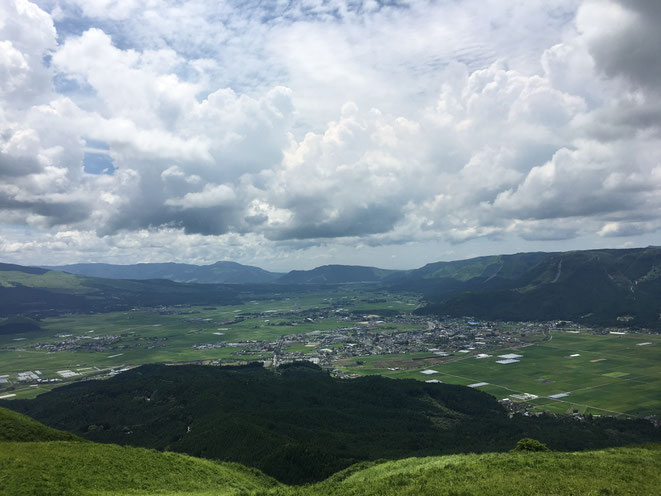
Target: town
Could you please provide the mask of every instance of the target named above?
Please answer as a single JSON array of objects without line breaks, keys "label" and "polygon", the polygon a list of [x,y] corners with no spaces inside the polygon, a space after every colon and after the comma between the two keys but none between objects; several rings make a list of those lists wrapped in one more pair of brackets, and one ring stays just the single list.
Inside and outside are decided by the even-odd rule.
[{"label": "town", "polygon": [[[180,305],[139,308],[109,316],[72,316],[57,322],[58,332],[6,341],[1,350],[14,366],[0,370],[0,399],[31,397],[70,382],[111,377],[142,364],[158,362],[173,365],[193,364],[219,366],[261,362],[267,369],[305,360],[326,369],[334,377],[348,380],[372,374],[437,383],[444,382],[468,386],[495,395],[511,414],[568,413],[572,414],[623,415],[600,392],[600,388],[618,387],[635,369],[645,370],[647,357],[656,355],[657,335],[644,329],[594,328],[570,321],[526,322],[481,321],[473,318],[435,318],[410,312],[416,300],[353,295],[333,298],[323,296],[305,305],[286,296],[278,300],[250,301],[238,307],[193,307]],[[584,380],[592,394],[587,400],[579,401]],[[19,369],[20,364],[32,365],[32,369]],[[647,391],[652,385],[636,383]],[[577,369],[567,364],[584,364]]]}]

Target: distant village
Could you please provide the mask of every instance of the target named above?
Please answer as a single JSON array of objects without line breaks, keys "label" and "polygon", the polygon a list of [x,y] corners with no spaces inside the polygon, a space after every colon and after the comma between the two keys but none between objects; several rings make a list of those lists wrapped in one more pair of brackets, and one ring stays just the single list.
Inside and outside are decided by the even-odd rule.
[{"label": "distant village", "polygon": [[[213,342],[192,345],[193,350],[232,349],[228,357],[226,352],[222,358],[185,362],[212,365],[220,365],[262,361],[268,368],[299,361],[308,361],[329,369],[335,377],[349,379],[359,376],[337,365],[351,359],[355,365],[364,365],[363,357],[394,354],[411,355],[410,360],[472,358],[478,359],[491,357],[495,351],[503,348],[516,349],[547,339],[552,329],[563,329],[569,332],[585,331],[621,334],[627,332],[620,329],[590,330],[568,321],[540,322],[479,322],[470,318],[443,320],[409,314],[387,315],[351,312],[337,306],[325,309],[290,311],[269,310],[258,313],[239,313],[230,320],[218,321],[194,316],[194,310],[173,307],[160,307],[152,310],[161,315],[190,314],[186,321],[208,329],[188,332],[194,334],[209,332],[208,324],[229,326],[249,319],[260,321],[262,326],[311,326],[331,318],[335,321],[346,321],[347,325],[325,330],[286,334],[272,340],[249,340],[231,341],[223,340],[224,332],[213,332],[219,339]],[[95,330],[89,330],[81,335],[61,333],[54,336],[58,340],[30,345],[29,349],[49,352],[76,351],[111,353],[108,358],[121,357],[124,351],[138,346],[144,349],[164,348],[168,346],[168,337],[143,336],[133,331],[110,335],[98,335]],[[13,397],[14,385],[30,385],[113,376],[138,364],[128,366],[100,368],[88,367],[58,370],[55,376],[46,377],[38,370],[23,371],[15,375],[0,375],[0,398]],[[503,403],[513,413],[527,413],[526,397]],[[497,355],[503,364],[518,362],[519,354]],[[25,351],[18,342],[10,351]],[[429,377],[426,382],[439,382]],[[226,331],[231,327],[220,327]]]},{"label": "distant village", "polygon": [[[194,345],[194,349],[208,349],[230,347],[238,348],[232,355],[244,357],[254,355],[256,360],[264,359],[265,366],[276,366],[297,361],[310,361],[324,367],[332,368],[334,363],[347,358],[389,354],[426,353],[433,357],[442,357],[465,353],[480,355],[480,350],[520,346],[526,342],[522,337],[533,332],[538,335],[546,333],[558,323],[516,323],[517,332],[503,331],[494,323],[484,323],[468,320],[441,321],[413,315],[400,315],[385,317],[378,314],[346,314],[342,318],[353,323],[345,327],[284,335],[274,341],[253,341],[231,342],[220,341],[213,343]],[[273,325],[304,325],[326,318],[327,314],[319,312],[301,319]],[[257,315],[267,322],[279,315],[270,311]],[[337,375],[343,376],[340,370],[333,370]],[[215,360],[214,364],[222,364],[223,360]]]}]

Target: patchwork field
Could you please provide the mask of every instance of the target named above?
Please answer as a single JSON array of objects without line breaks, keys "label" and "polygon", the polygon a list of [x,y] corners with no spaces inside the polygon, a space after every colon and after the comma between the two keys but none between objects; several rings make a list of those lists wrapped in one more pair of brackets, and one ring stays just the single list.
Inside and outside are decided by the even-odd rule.
[{"label": "patchwork field", "polygon": [[[501,399],[508,398],[518,402],[522,399],[540,409],[559,413],[577,411],[582,413],[641,416],[661,413],[661,335],[631,334],[622,335],[614,334],[600,335],[583,332],[578,334],[559,331],[553,331],[550,340],[514,349],[489,350],[489,358],[475,358],[476,352],[464,355],[457,353],[445,358],[435,357],[428,353],[413,355],[376,355],[359,358],[363,365],[357,365],[355,360],[343,361],[343,369],[349,373],[366,374],[379,374],[391,377],[433,380],[462,385],[489,384],[474,386]],[[497,363],[505,354],[521,354],[518,362],[506,364]]]},{"label": "patchwork field", "polygon": [[[16,381],[17,374],[27,371],[38,371],[40,379],[77,380],[86,376],[105,374],[112,370],[148,363],[171,362],[194,362],[214,360],[239,363],[258,360],[268,360],[273,355],[244,345],[250,341],[274,341],[282,336],[335,329],[356,325],[355,321],[342,316],[308,319],[317,312],[327,313],[330,308],[370,312],[387,310],[409,312],[417,306],[416,298],[402,299],[401,295],[391,295],[381,292],[345,289],[277,296],[228,306],[182,306],[85,315],[74,315],[43,319],[40,331],[0,335],[0,395],[15,394],[14,398],[29,398],[58,386],[63,382],[23,385]],[[314,348],[299,344],[286,346],[283,351],[311,352]],[[2,376],[9,376],[16,387],[3,391]],[[66,378],[57,372],[68,370],[78,375]]]},{"label": "patchwork field", "polygon": [[[359,314],[381,314],[383,320],[370,332],[384,334],[413,331],[419,334],[427,329],[425,319],[387,318],[388,313],[406,315],[417,307],[416,297],[348,286],[326,291],[275,295],[235,305],[219,306],[177,306],[98,314],[61,316],[40,321],[41,330],[22,334],[0,334],[0,397],[29,398],[67,382],[91,376],[105,376],[110,372],[147,363],[166,362],[203,362],[241,363],[272,358],[274,346],[263,346],[258,343],[275,342],[282,336],[340,329],[359,325]],[[507,348],[496,345],[460,351],[448,342],[447,358],[431,352],[384,353],[377,348],[363,348],[358,357],[333,359],[334,366],[346,374],[378,374],[390,377],[439,381],[476,387],[501,399],[508,398],[546,411],[641,416],[661,413],[661,335],[628,333],[596,334],[584,331],[545,331],[525,323],[510,323],[497,326],[499,334],[516,336],[516,347]],[[300,358],[316,351],[316,336],[281,343],[280,352],[297,354]],[[40,381],[18,381],[18,374],[27,371],[38,373]],[[344,342],[326,344],[331,349],[342,348]]]}]

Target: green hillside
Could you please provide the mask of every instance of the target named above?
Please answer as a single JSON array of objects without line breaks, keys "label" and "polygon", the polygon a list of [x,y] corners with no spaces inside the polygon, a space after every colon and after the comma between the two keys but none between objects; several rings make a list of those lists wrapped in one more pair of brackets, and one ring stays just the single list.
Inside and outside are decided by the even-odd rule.
[{"label": "green hillside", "polygon": [[232,463],[217,463],[173,453],[162,453],[150,450],[92,443],[79,438],[72,434],[47,427],[31,418],[0,407],[0,495],[15,496],[109,494],[170,494],[178,492],[221,495],[237,495],[277,486],[275,481],[256,470]]},{"label": "green hillside", "polygon": [[151,279],[167,279],[177,282],[184,282],[214,284],[266,284],[274,282],[282,274],[269,272],[258,267],[248,266],[232,262],[222,261],[209,265],[197,265],[177,263],[144,263],[129,265],[119,265],[99,263],[86,263],[58,266],[44,266],[48,269],[86,276],[115,279],[134,279],[138,280]]},{"label": "green hillside", "polygon": [[[216,462],[174,453],[132,447],[76,441],[71,435],[50,429],[27,417],[0,409],[0,472],[0,495],[14,496],[81,495],[193,495],[311,496],[380,495],[384,496],[465,495],[534,495],[538,494],[613,495],[618,494],[657,495],[661,479],[661,448],[659,444],[574,453],[521,451],[508,453],[469,454],[358,463],[317,484],[304,486],[285,486],[257,470],[234,463]],[[539,448],[533,441],[526,447]],[[308,460],[297,460],[303,465]]]},{"label": "green hillside", "polygon": [[661,248],[650,247],[643,249],[578,251],[559,253],[534,253],[480,258],[456,262],[432,264],[411,273],[403,280],[396,283],[394,287],[423,292],[428,303],[421,313],[472,317],[491,320],[570,320],[599,325],[623,325],[660,328],[661,301],[658,297],[661,287]]},{"label": "green hillside", "polygon": [[28,333],[41,331],[41,326],[39,321],[27,317],[19,316],[15,316],[5,319],[0,319],[0,335],[5,334]]},{"label": "green hillside", "polygon": [[52,427],[67,430],[93,441],[122,444],[181,452],[194,456],[236,462],[255,467],[283,482],[298,483],[319,481],[359,461],[472,452],[508,451],[522,437],[536,438],[558,451],[593,449],[661,440],[661,431],[645,420],[620,420],[608,417],[591,418],[581,421],[566,417],[509,417],[493,396],[467,387],[370,376],[352,380],[335,379],[314,365],[301,363],[270,371],[259,365],[240,367],[180,366],[146,365],[123,373],[109,380],[80,382],[58,388],[30,400],[2,401],[3,405],[24,413]]},{"label": "green hillside", "polygon": [[521,253],[513,255],[500,255],[481,257],[471,259],[448,262],[438,262],[429,264],[410,273],[410,278],[439,279],[447,278],[462,281],[468,281],[480,278],[483,282],[497,277],[501,280],[506,279],[513,279],[521,276],[550,254],[536,251],[535,253]]},{"label": "green hillside", "polygon": [[621,448],[589,452],[567,453],[536,453],[464,455],[424,458],[414,458],[371,465],[359,471],[355,466],[317,485],[304,488],[281,488],[270,493],[279,495],[324,496],[347,496],[370,495],[391,496],[460,495],[464,496],[505,495],[511,496],[552,495],[657,495],[661,484],[661,445],[653,445],[643,448]]},{"label": "green hillside", "polygon": [[48,289],[77,294],[84,294],[93,290],[85,284],[86,280],[80,277],[62,272],[50,271],[46,271],[38,274],[30,273],[20,270],[0,270],[0,286],[7,288],[23,286],[23,287]]},{"label": "green hillside", "polygon": [[5,316],[27,315],[37,317],[67,313],[103,312],[128,309],[138,306],[150,306],[180,304],[232,304],[241,300],[236,287],[227,285],[187,284],[174,282],[167,280],[122,280],[87,277],[31,267],[6,264],[0,264],[0,317]]},{"label": "green hillside", "polygon": [[84,441],[71,433],[50,428],[22,414],[4,408],[0,408],[0,442],[29,442],[62,441]]},{"label": "green hillside", "polygon": [[93,443],[55,442],[36,443],[0,443],[0,494],[10,496],[83,495],[165,495],[216,496],[233,495],[274,496],[351,496],[378,495],[382,496],[503,495],[521,496],[563,494],[579,495],[657,495],[661,482],[661,445],[653,445],[573,453],[556,452],[536,453],[511,453],[414,458],[388,462],[370,462],[355,465],[315,485],[301,486],[283,486],[257,471],[237,464],[213,462],[173,453]]},{"label": "green hillside", "polygon": [[[121,277],[169,277],[198,283],[177,283],[166,279],[136,280],[95,278],[0,263],[0,316],[20,315],[37,317],[62,313],[104,312],[143,306],[182,304],[231,304],[248,299],[292,291],[299,293],[332,285],[365,283],[392,291],[422,295],[428,304],[419,313],[457,317],[469,316],[486,320],[571,320],[592,325],[661,328],[661,247],[631,249],[611,249],[549,253],[540,252],[490,256],[457,261],[432,263],[416,270],[398,271],[357,266],[329,265],[306,271],[293,271],[281,276],[256,268],[225,262],[207,266],[182,266],[178,264],[147,264],[135,266],[81,266],[81,270]],[[251,283],[249,284],[197,284],[218,281]]]},{"label": "green hillside", "polygon": [[156,494],[243,495],[273,487],[278,483],[255,470],[236,464],[214,462],[173,453],[165,453],[144,449],[92,443],[60,442],[25,443],[0,443],[0,494],[10,496],[83,495]]}]

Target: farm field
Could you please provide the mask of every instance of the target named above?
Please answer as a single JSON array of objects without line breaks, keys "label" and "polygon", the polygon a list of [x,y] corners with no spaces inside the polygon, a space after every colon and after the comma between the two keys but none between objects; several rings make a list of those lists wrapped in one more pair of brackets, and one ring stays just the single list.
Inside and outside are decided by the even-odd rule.
[{"label": "farm field", "polygon": [[[533,395],[537,397],[523,396],[527,403],[534,405],[536,409],[560,413],[574,412],[623,416],[643,416],[661,413],[661,336],[656,334],[601,335],[584,332],[577,334],[552,330],[550,340],[513,349],[507,348],[486,351],[491,357],[481,359],[475,358],[476,352],[442,358],[425,353],[414,355],[376,355],[359,358],[363,365],[357,365],[357,360],[345,360],[340,364],[346,373],[385,375],[389,377],[435,380],[465,386],[486,383],[476,387],[501,399],[508,398],[514,401],[522,401],[510,395]],[[500,364],[498,355],[520,354],[519,362]],[[437,373],[421,374],[433,370]]]},{"label": "farm field", "polygon": [[[403,300],[401,295],[390,295],[384,292],[371,292],[360,289],[342,289],[289,295],[285,294],[229,306],[180,306],[136,309],[132,311],[77,315],[48,318],[41,321],[41,331],[0,335],[0,377],[7,376],[17,386],[8,391],[0,382],[0,395],[15,394],[15,398],[29,398],[69,381],[91,376],[105,375],[110,371],[149,363],[221,361],[226,364],[270,359],[273,353],[256,351],[249,346],[250,341],[277,341],[281,336],[336,329],[355,325],[355,321],[342,316],[308,319],[318,312],[328,314],[329,309],[358,310],[367,312],[386,309],[395,312],[410,311],[418,305],[413,297]],[[40,379],[57,379],[63,382],[24,385],[16,382],[17,374],[27,371],[39,371]],[[283,351],[309,353],[314,349],[297,343],[283,347]],[[58,371],[72,371],[75,375],[64,379]]]},{"label": "farm field", "polygon": [[[41,320],[41,330],[28,333],[0,335],[0,397],[30,398],[65,383],[91,377],[105,377],[120,370],[148,363],[211,363],[232,364],[271,360],[274,353],[286,353],[303,359],[319,355],[318,336],[302,334],[353,328],[367,329],[361,319],[367,314],[380,314],[378,325],[369,326],[369,333],[383,335],[401,333],[422,336],[427,329],[427,320],[409,317],[419,302],[415,297],[350,286],[293,294],[274,294],[240,304],[219,306],[176,306],[134,309],[130,311],[55,317]],[[572,412],[626,416],[660,415],[661,409],[661,335],[632,333],[598,334],[586,331],[545,330],[530,323],[509,323],[494,325],[496,335],[516,337],[517,344],[497,344],[493,339],[485,346],[460,351],[456,341],[433,345],[450,355],[442,358],[422,346],[400,354],[394,345],[385,355],[377,340],[369,346],[363,338],[359,357],[348,354],[347,341],[327,342],[324,347],[342,352],[331,359],[332,368],[344,374],[377,374],[389,377],[431,380],[476,387],[497,397],[531,405],[529,409],[562,413]],[[38,373],[40,381],[18,381],[18,374],[29,371]],[[500,355],[512,355],[513,362],[502,365]],[[456,335],[464,332],[460,323],[451,328]],[[473,337],[462,337],[464,343],[470,343]]]}]

